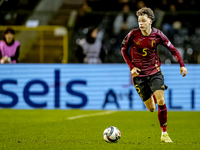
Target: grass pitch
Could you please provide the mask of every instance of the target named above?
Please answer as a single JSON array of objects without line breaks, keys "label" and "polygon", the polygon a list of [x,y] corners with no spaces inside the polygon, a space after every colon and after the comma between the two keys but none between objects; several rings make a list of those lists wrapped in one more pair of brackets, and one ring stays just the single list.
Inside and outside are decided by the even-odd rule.
[{"label": "grass pitch", "polygon": [[[97,111],[75,110],[44,110],[40,109],[34,110],[22,110],[0,109],[0,150],[21,150],[25,149],[29,150],[36,149],[46,150],[44,149],[61,150],[59,149],[68,150],[77,150],[81,149],[88,150],[102,150],[106,149],[111,150],[128,150],[130,149],[135,150],[139,149],[150,150],[191,150],[196,150],[200,149],[200,112],[176,112],[168,111],[168,132],[174,143],[161,143],[160,140],[161,132],[157,116],[157,111],[153,113],[146,111]],[[106,143],[103,139],[103,132],[105,128],[111,126],[116,126],[121,131],[122,137],[118,143]]]}]

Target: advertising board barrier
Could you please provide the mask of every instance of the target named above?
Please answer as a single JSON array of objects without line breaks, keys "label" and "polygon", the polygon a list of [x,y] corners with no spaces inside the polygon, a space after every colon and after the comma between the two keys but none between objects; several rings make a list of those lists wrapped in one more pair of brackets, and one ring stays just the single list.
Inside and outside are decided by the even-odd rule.
[{"label": "advertising board barrier", "polygon": [[[125,64],[102,64],[98,65],[78,64],[17,64],[13,65],[5,64],[0,66],[0,109],[4,108],[23,109],[33,109],[37,108],[48,109],[73,109],[96,110],[108,109],[117,110],[147,110],[137,93],[132,81],[128,66]],[[200,78],[199,80],[200,69],[200,65],[187,65],[188,73],[186,77],[182,77],[180,74],[180,65],[162,65],[161,69],[164,75],[165,83],[169,88],[165,91],[165,100],[169,110],[200,111]]]}]

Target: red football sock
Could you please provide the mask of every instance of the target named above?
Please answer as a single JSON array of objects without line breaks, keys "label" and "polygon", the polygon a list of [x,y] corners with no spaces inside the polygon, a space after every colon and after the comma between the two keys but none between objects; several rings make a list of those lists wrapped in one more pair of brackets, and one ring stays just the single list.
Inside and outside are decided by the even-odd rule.
[{"label": "red football sock", "polygon": [[157,101],[155,95],[153,93],[153,98],[156,105]]},{"label": "red football sock", "polygon": [[165,103],[164,105],[160,106],[162,105],[158,105],[158,118],[162,132],[166,132],[167,130],[167,108]]}]

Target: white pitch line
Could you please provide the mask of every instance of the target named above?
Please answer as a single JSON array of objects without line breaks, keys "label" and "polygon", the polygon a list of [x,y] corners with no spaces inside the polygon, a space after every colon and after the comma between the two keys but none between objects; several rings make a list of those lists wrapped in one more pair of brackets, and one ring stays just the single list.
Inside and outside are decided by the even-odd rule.
[{"label": "white pitch line", "polygon": [[97,113],[92,114],[80,115],[67,118],[67,119],[71,120],[76,119],[87,117],[93,116],[97,116],[110,114],[116,112],[114,111],[107,111],[103,112]]}]

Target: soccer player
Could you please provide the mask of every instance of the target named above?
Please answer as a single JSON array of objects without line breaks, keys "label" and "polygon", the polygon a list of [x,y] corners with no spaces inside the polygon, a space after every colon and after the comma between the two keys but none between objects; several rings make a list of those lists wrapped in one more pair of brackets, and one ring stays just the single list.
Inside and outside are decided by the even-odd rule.
[{"label": "soccer player", "polygon": [[164,90],[168,88],[164,83],[164,77],[162,73],[160,68],[161,62],[157,53],[157,46],[160,44],[166,47],[176,59],[180,65],[180,72],[184,77],[187,73],[187,69],[186,69],[180,54],[177,50],[163,33],[158,29],[151,27],[152,23],[155,19],[153,11],[149,8],[143,7],[136,12],[138,19],[139,28],[131,30],[123,40],[122,45],[121,52],[125,61],[129,67],[130,71],[132,75],[134,84],[137,91],[142,100],[149,111],[152,112],[155,110],[155,102],[158,106],[158,118],[162,132],[161,137],[161,142],[172,142],[167,132],[167,110],[164,97]]}]

